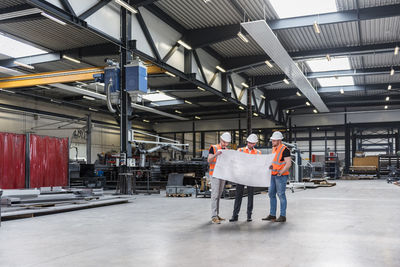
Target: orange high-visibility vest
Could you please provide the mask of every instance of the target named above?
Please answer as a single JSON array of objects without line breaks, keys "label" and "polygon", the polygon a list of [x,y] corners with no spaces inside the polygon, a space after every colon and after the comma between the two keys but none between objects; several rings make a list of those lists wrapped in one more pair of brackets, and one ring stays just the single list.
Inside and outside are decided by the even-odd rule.
[{"label": "orange high-visibility vest", "polygon": [[[279,171],[283,169],[285,167],[286,163],[283,159],[283,161],[281,161],[283,151],[286,149],[286,146],[282,144],[277,147],[273,147],[272,153],[273,152],[275,155],[272,164],[273,169],[272,170],[272,175],[277,175]],[[289,171],[286,171],[286,172],[281,175],[289,175]]]},{"label": "orange high-visibility vest", "polygon": [[247,146],[243,148],[240,148],[236,151],[243,152],[249,154],[261,154],[261,151],[258,150],[254,148],[251,150],[249,150],[249,149]]},{"label": "orange high-visibility vest", "polygon": [[[214,170],[217,158],[214,158],[212,162],[210,163],[209,168],[209,176],[212,177]],[[214,153],[217,153],[218,150],[222,149],[221,145],[219,144],[215,145],[213,145],[209,148],[213,147],[214,149]]]}]

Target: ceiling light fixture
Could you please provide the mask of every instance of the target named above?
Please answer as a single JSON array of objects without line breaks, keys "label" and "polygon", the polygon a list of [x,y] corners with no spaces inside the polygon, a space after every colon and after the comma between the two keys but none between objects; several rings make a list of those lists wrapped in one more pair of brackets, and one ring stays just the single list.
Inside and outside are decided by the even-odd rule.
[{"label": "ceiling light fixture", "polygon": [[70,61],[75,63],[79,63],[77,64],[81,63],[81,61],[77,59],[70,57],[66,55],[63,55],[62,58]]},{"label": "ceiling light fixture", "polygon": [[306,101],[306,105],[309,106],[311,105],[310,102]]},{"label": "ceiling light fixture", "polygon": [[249,85],[243,82],[242,81],[241,85],[246,88],[249,88]]},{"label": "ceiling light fixture", "polygon": [[201,118],[199,116],[195,116],[195,119],[200,120]]},{"label": "ceiling light fixture", "polygon": [[399,51],[399,46],[396,46],[394,50],[394,55],[398,55]]},{"label": "ceiling light fixture", "polygon": [[31,65],[26,64],[18,61],[14,61],[14,65],[15,64],[28,69],[35,69],[35,67]]},{"label": "ceiling light fixture", "polygon": [[243,42],[248,43],[249,41],[244,34],[240,31],[237,33],[237,35]]},{"label": "ceiling light fixture", "polygon": [[289,84],[290,82],[285,78],[284,77],[283,81],[285,84]]},{"label": "ceiling light fixture", "polygon": [[216,66],[216,69],[220,71],[225,73],[226,71],[226,70],[219,66]]},{"label": "ceiling light fixture", "polygon": [[391,76],[393,76],[395,72],[395,71],[392,66],[390,73]]},{"label": "ceiling light fixture", "polygon": [[54,103],[60,104],[63,102],[55,100],[54,99],[50,99],[50,101]]},{"label": "ceiling light fixture", "polygon": [[386,89],[391,90],[392,89],[392,85],[388,85],[388,88]]},{"label": "ceiling light fixture", "polygon": [[50,90],[52,89],[48,86],[42,85],[37,85],[35,86],[43,89]]},{"label": "ceiling light fixture", "polygon": [[84,95],[83,98],[89,100],[94,101],[95,99],[95,98],[88,96]]},{"label": "ceiling light fixture", "polygon": [[286,110],[286,112],[288,115],[290,111],[288,110]]},{"label": "ceiling light fixture", "polygon": [[313,25],[314,29],[314,31],[318,34],[322,33],[321,32],[319,26],[316,21],[315,21]]},{"label": "ceiling light fixture", "polygon": [[222,101],[227,102],[229,101],[225,98],[222,98]]},{"label": "ceiling light fixture", "polygon": [[90,107],[89,110],[97,112],[98,110]]},{"label": "ceiling light fixture", "polygon": [[176,42],[181,45],[185,48],[189,50],[192,50],[192,47],[184,42],[185,41],[179,40]]},{"label": "ceiling light fixture", "polygon": [[315,113],[319,113],[318,112],[316,109],[313,109],[314,114]]},{"label": "ceiling light fixture", "polygon": [[182,112],[178,110],[175,110],[175,113],[182,114]]},{"label": "ceiling light fixture", "polygon": [[128,10],[132,13],[136,13],[135,14],[139,12],[133,7],[129,5],[125,2],[121,0],[115,0],[115,4],[116,3]]},{"label": "ceiling light fixture", "polygon": [[327,54],[326,57],[327,61],[331,61],[331,58],[329,54]]},{"label": "ceiling light fixture", "polygon": [[341,95],[342,94],[344,94],[344,89],[342,87],[340,90]]},{"label": "ceiling light fixture", "polygon": [[261,98],[265,100],[266,98],[264,95],[260,95]]},{"label": "ceiling light fixture", "polygon": [[58,23],[62,25],[66,25],[66,24],[65,22],[58,19],[44,12],[41,12],[41,15],[48,18],[49,19],[53,20],[53,21]]},{"label": "ceiling light fixture", "polygon": [[385,100],[388,101],[390,100],[390,97],[388,95]]},{"label": "ceiling light fixture", "polygon": [[273,68],[273,66],[268,59],[267,61],[266,59],[265,63],[269,68]]},{"label": "ceiling light fixture", "polygon": [[244,110],[244,107],[243,106],[239,106],[239,109]]},{"label": "ceiling light fixture", "polygon": [[151,122],[149,120],[145,119],[143,119],[143,122],[147,123]]},{"label": "ceiling light fixture", "polygon": [[386,105],[385,104],[384,109],[388,109],[388,106]]},{"label": "ceiling light fixture", "polygon": [[193,103],[187,100],[185,100],[183,101],[187,104],[191,104],[189,105],[193,104]]},{"label": "ceiling light fixture", "polygon": [[296,94],[297,96],[301,97],[302,96],[300,92],[297,91]]},{"label": "ceiling light fixture", "polygon": [[170,72],[166,71],[165,70],[165,74],[166,74],[172,77],[176,77],[176,75]]},{"label": "ceiling light fixture", "polygon": [[199,86],[196,88],[202,91],[206,91],[207,90]]},{"label": "ceiling light fixture", "polygon": [[260,116],[257,114],[259,113],[254,112],[253,115],[256,117]]},{"label": "ceiling light fixture", "polygon": [[8,90],[0,88],[0,91],[7,93],[15,94],[15,92],[13,91]]}]

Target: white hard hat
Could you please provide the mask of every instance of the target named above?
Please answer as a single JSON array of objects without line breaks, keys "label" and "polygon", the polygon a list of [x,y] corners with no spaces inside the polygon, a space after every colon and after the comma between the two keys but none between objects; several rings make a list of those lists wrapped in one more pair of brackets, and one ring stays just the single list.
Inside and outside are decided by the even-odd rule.
[{"label": "white hard hat", "polygon": [[270,140],[282,140],[283,138],[283,136],[281,132],[277,131],[275,131],[270,138]]},{"label": "white hard hat", "polygon": [[256,143],[258,142],[258,138],[256,134],[250,134],[247,139],[248,142],[252,143]]},{"label": "white hard hat", "polygon": [[224,132],[226,133],[223,133],[220,137],[223,141],[228,142],[230,143],[231,141],[231,134],[228,132]]}]

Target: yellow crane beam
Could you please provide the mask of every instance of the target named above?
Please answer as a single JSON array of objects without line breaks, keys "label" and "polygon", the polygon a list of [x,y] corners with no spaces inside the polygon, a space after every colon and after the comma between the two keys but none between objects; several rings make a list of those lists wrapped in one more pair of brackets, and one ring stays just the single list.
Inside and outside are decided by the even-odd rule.
[{"label": "yellow crane beam", "polygon": [[[27,87],[39,85],[45,85],[55,83],[65,83],[79,81],[87,81],[94,80],[93,75],[98,74],[104,73],[104,67],[94,67],[92,68],[87,68],[71,70],[61,71],[48,72],[33,74],[0,78],[0,88],[6,89],[7,88],[14,88]],[[147,74],[154,74],[165,73],[166,71],[154,65],[147,66]]]}]

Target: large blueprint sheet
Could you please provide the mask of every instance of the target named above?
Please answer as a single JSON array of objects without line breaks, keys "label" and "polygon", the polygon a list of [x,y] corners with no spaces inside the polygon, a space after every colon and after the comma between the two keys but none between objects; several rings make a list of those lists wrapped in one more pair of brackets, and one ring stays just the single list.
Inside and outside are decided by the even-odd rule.
[{"label": "large blueprint sheet", "polygon": [[224,150],[222,154],[217,157],[217,160],[213,175],[214,177],[225,180],[240,184],[257,187],[270,187],[271,173],[269,167],[272,162],[274,156],[273,154],[257,155],[249,154],[232,150]]}]

